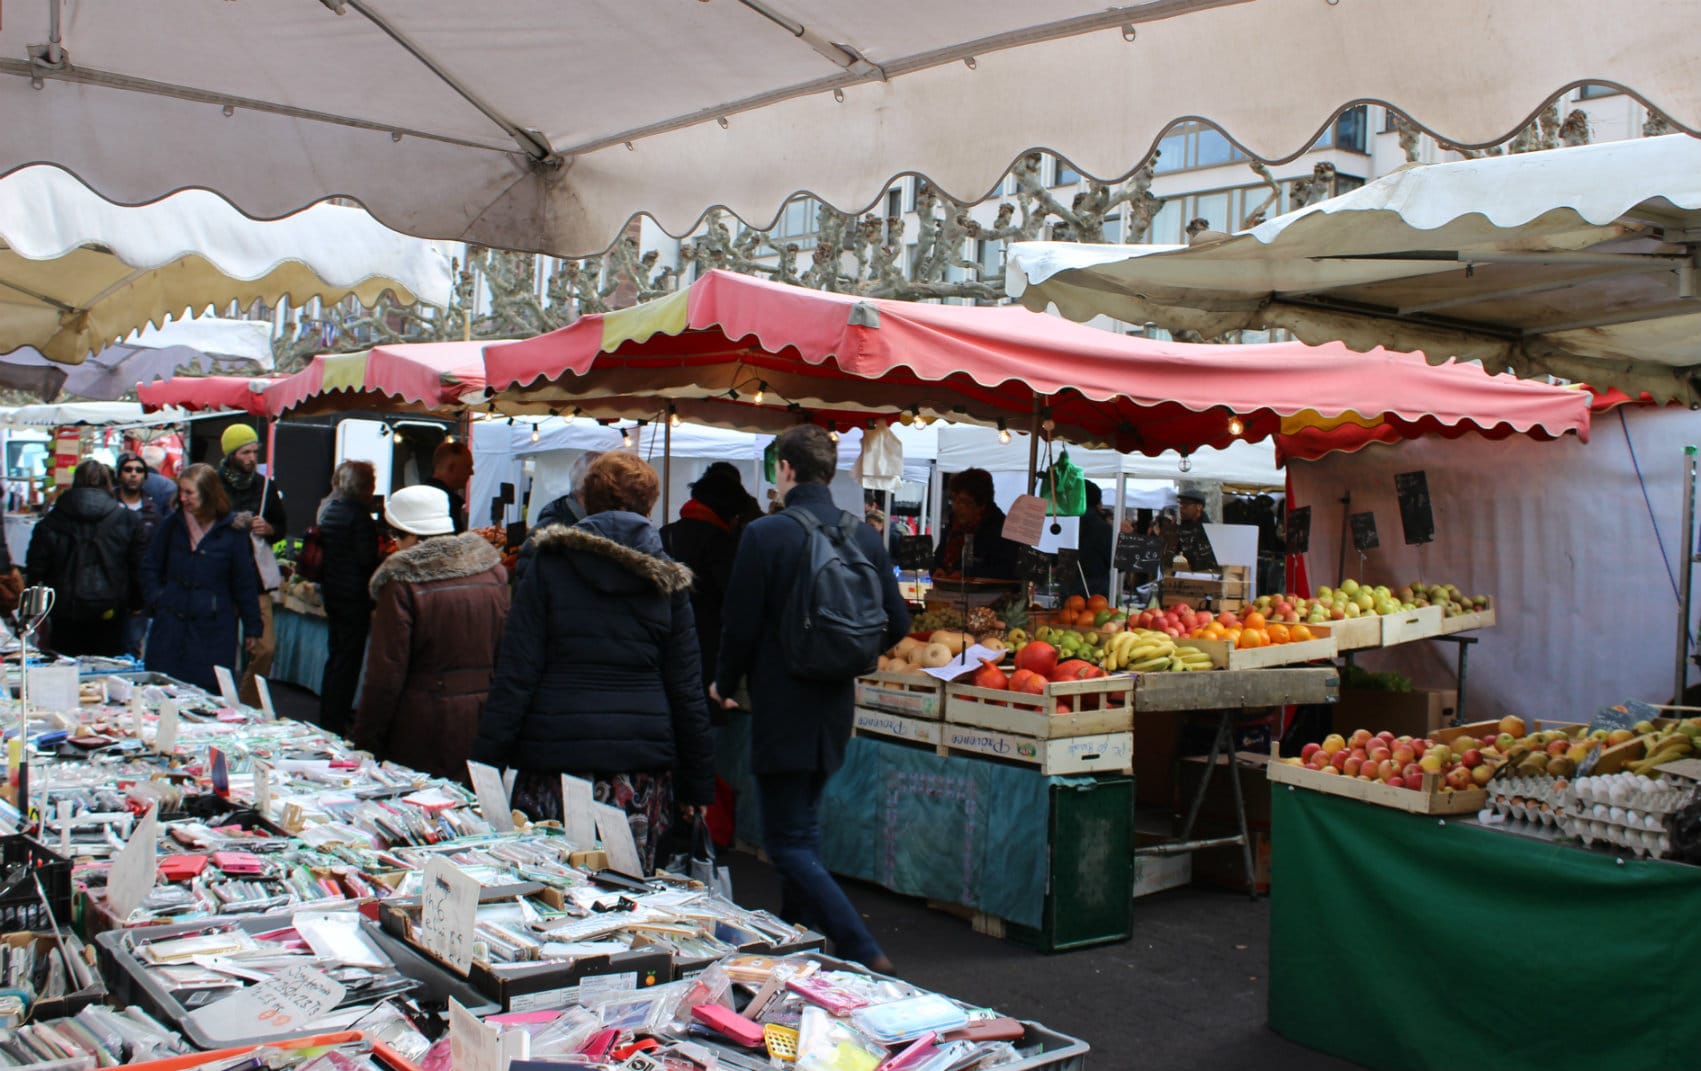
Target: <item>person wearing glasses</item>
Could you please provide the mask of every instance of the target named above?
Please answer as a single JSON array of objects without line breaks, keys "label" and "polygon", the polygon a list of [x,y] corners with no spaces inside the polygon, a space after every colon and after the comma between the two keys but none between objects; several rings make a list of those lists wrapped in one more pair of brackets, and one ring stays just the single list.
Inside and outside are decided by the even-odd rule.
[{"label": "person wearing glasses", "polygon": [[[117,463],[118,482],[113,493],[120,506],[132,512],[141,527],[144,547],[150,544],[155,530],[162,516],[155,498],[146,491],[151,470],[142,457],[134,452],[126,451],[119,455]],[[127,617],[124,636],[124,650],[134,657],[141,658],[151,619],[145,609],[139,608]]]}]

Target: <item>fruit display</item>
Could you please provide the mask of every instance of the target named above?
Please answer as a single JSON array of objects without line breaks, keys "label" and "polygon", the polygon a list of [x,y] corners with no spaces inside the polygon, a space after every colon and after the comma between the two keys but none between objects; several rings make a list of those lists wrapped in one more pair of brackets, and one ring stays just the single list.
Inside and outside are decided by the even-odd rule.
[{"label": "fruit display", "polygon": [[1085,632],[1042,625],[1035,632],[1032,640],[1012,643],[1019,655],[1029,643],[1041,643],[1059,650],[1064,658],[1075,658],[1091,662],[1106,672],[1153,672],[1209,670],[1215,667],[1210,654],[1194,646],[1176,643],[1174,637],[1165,632],[1144,628],[1121,630],[1115,633]]},{"label": "fruit display", "polygon": [[1647,721],[1638,722],[1632,729],[1597,729],[1585,732],[1576,726],[1569,730],[1551,729],[1526,734],[1522,718],[1507,716],[1491,727],[1474,726],[1471,735],[1486,754],[1492,754],[1495,766],[1507,765],[1506,776],[1565,778],[1575,776],[1595,750],[1613,749],[1639,740],[1641,757],[1625,763],[1624,769],[1632,775],[1651,774],[1657,766],[1697,752],[1696,738],[1701,738],[1701,717],[1661,727]]},{"label": "fruit display", "polygon": [[[1154,630],[1177,639],[1183,638],[1223,640],[1242,650],[1309,640],[1316,638],[1309,625],[1269,617],[1261,610],[1250,610],[1243,615],[1227,610],[1215,612],[1199,611],[1185,604],[1177,604],[1162,610],[1154,609],[1143,611],[1132,619],[1132,628]],[[1291,609],[1276,610],[1271,613],[1292,614]],[[1286,602],[1275,605],[1287,607]]]},{"label": "fruit display", "polygon": [[1487,609],[1490,599],[1483,595],[1464,595],[1455,585],[1415,583],[1392,589],[1385,585],[1373,586],[1348,578],[1337,587],[1320,586],[1314,599],[1285,595],[1259,597],[1255,604],[1267,614],[1277,614],[1280,620],[1318,624],[1364,616],[1390,615],[1434,605],[1443,607],[1443,617],[1450,618]]},{"label": "fruit display", "polygon": [[1435,786],[1442,792],[1462,791],[1486,786],[1496,771],[1485,748],[1471,747],[1459,751],[1434,739],[1397,736],[1386,730],[1376,734],[1360,728],[1348,736],[1332,733],[1320,744],[1306,744],[1299,756],[1281,759],[1286,765],[1303,766],[1327,775],[1379,782],[1395,788],[1422,790],[1425,774],[1436,774],[1440,782]]},{"label": "fruit display", "polygon": [[1111,632],[1119,631],[1128,617],[1125,612],[1111,605],[1106,596],[1096,595],[1089,597],[1074,595],[1068,597],[1054,616],[1054,625],[1082,629],[1100,629]]}]

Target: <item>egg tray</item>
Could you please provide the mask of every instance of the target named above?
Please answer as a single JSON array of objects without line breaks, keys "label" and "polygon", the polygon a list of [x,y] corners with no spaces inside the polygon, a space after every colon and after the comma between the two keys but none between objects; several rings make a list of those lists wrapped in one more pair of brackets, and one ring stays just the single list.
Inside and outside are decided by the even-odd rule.
[{"label": "egg tray", "polygon": [[1669,856],[1671,845],[1669,825],[1671,816],[1691,798],[1691,791],[1628,773],[1615,774],[1579,779],[1560,793],[1564,808],[1555,821],[1562,833],[1579,838],[1586,847],[1599,843],[1632,851],[1638,856]]},{"label": "egg tray", "polygon": [[1544,777],[1514,778],[1493,780],[1488,787],[1490,795],[1487,806],[1508,820],[1523,821],[1538,825],[1554,826],[1564,807],[1562,796],[1569,789],[1553,779]]}]

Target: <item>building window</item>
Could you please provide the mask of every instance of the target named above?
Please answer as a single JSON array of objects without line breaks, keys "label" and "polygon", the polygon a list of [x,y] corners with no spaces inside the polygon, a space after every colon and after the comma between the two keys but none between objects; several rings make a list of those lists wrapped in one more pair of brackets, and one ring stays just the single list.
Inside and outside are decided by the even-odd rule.
[{"label": "building window", "polygon": [[1589,83],[1579,87],[1579,100],[1585,100],[1594,99],[1621,94],[1624,91],[1612,85]]},{"label": "building window", "polygon": [[980,278],[985,279],[995,278],[1004,271],[1004,241],[999,239],[978,239],[975,243],[975,258]]},{"label": "building window", "polygon": [[1202,123],[1190,122],[1177,125],[1160,140],[1158,147],[1160,155],[1154,170],[1157,174],[1219,166],[1246,160],[1250,158],[1216,128]]},{"label": "building window", "polygon": [[1383,120],[1382,133],[1396,133],[1398,129],[1397,121],[1400,114],[1395,109],[1389,108],[1383,108]]},{"label": "building window", "polygon": [[1069,225],[1063,222],[1057,222],[1050,226],[1049,240],[1055,242],[1068,242],[1074,240]]},{"label": "building window", "polygon": [[1368,118],[1366,105],[1359,105],[1344,111],[1312,146],[1313,150],[1333,148],[1360,153],[1365,153]]},{"label": "building window", "polygon": [[817,203],[811,198],[797,198],[786,205],[774,230],[774,238],[795,238],[813,234],[817,229]]},{"label": "building window", "polygon": [[1123,241],[1124,223],[1124,216],[1120,210],[1104,219],[1102,227],[1103,239],[1105,243],[1118,244]]},{"label": "building window", "polygon": [[1054,181],[1052,186],[1063,186],[1076,184],[1082,181],[1082,176],[1060,157],[1056,157],[1055,162]]}]

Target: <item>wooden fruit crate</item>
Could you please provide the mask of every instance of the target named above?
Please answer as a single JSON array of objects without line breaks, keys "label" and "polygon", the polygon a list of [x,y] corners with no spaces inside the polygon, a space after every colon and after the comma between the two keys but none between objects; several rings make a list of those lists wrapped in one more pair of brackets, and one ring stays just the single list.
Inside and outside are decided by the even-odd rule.
[{"label": "wooden fruit crate", "polygon": [[1047,739],[954,723],[947,721],[943,726],[940,753],[986,757],[1037,767],[1039,772],[1048,776],[1096,773],[1133,773],[1133,732],[1129,731]]},{"label": "wooden fruit crate", "polygon": [[1135,711],[1240,710],[1303,704],[1334,703],[1339,698],[1340,682],[1338,669],[1331,666],[1320,668],[1273,668],[1242,672],[1191,672],[1142,674],[1137,677],[1133,699]]},{"label": "wooden fruit crate", "polygon": [[[1360,616],[1362,617],[1331,620],[1326,626],[1336,641],[1337,651],[1355,650],[1380,647],[1384,644],[1381,619],[1375,616]],[[1307,626],[1314,629],[1320,626]]]},{"label": "wooden fruit crate", "polygon": [[[1442,729],[1432,736],[1437,742],[1451,745],[1454,740],[1462,736],[1467,736],[1480,741],[1481,736],[1498,732],[1499,721],[1497,719]],[[1551,721],[1545,722],[1535,719],[1526,719],[1526,734],[1545,731],[1561,730],[1571,737],[1578,737],[1587,732],[1587,725],[1570,722]]]},{"label": "wooden fruit crate", "polygon": [[[1018,724],[1035,727],[1015,730],[1031,736],[1041,735],[1060,736],[1067,734],[1053,729],[1050,723],[1056,719],[1064,729],[1074,721],[1084,721],[1083,733],[1132,730],[1131,703],[1135,677],[1129,674],[1117,674],[1101,678],[1047,684],[1044,693],[1032,694],[953,683],[945,687],[945,721],[961,725],[1010,729]],[[1067,702],[1069,711],[1059,713],[1058,702]]]},{"label": "wooden fruit crate", "polygon": [[1242,565],[1225,565],[1219,579],[1167,578],[1161,585],[1161,604],[1166,607],[1185,602],[1197,608],[1203,600],[1209,599],[1212,611],[1239,611],[1251,602],[1251,588],[1250,567]]},{"label": "wooden fruit crate", "polygon": [[1429,606],[1382,616],[1372,619],[1380,622],[1381,630],[1380,645],[1386,647],[1434,637],[1442,634],[1443,617],[1441,607]]},{"label": "wooden fruit crate", "polygon": [[1270,781],[1358,800],[1363,802],[1418,814],[1471,814],[1481,809],[1487,798],[1487,792],[1480,787],[1462,791],[1444,790],[1440,774],[1425,774],[1419,789],[1394,788],[1377,781],[1363,781],[1342,775],[1326,774],[1306,767],[1289,765],[1281,761],[1279,743],[1272,746],[1272,760],[1266,773]]},{"label": "wooden fruit crate", "polygon": [[1483,628],[1496,626],[1497,622],[1495,601],[1491,597],[1485,610],[1464,614],[1450,618],[1443,618],[1439,634],[1448,635]]},{"label": "wooden fruit crate", "polygon": [[942,727],[940,721],[908,717],[898,714],[857,706],[853,714],[853,734],[860,736],[877,736],[935,748],[942,740]]},{"label": "wooden fruit crate", "polygon": [[856,679],[855,703],[859,707],[899,714],[911,717],[939,720],[944,715],[943,682],[933,677],[907,673],[894,673],[881,671],[863,675]]},{"label": "wooden fruit crate", "polygon": [[1225,640],[1190,638],[1182,642],[1211,654],[1214,662],[1221,668],[1232,670],[1253,669],[1272,666],[1292,665],[1319,660],[1334,659],[1338,650],[1331,628],[1327,626],[1308,626],[1316,639],[1242,650]]}]

